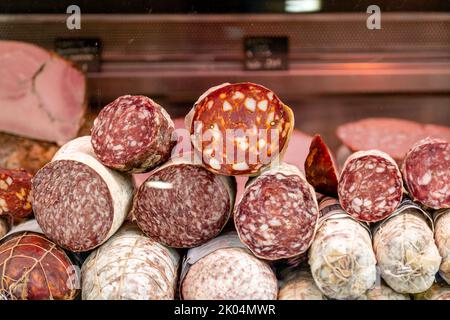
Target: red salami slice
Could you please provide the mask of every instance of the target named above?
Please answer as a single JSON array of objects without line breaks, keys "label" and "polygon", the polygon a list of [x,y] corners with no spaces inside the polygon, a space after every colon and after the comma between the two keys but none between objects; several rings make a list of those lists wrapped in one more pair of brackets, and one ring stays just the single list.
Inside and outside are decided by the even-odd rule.
[{"label": "red salami slice", "polygon": [[45,234],[59,245],[72,251],[78,252],[92,249],[104,242],[115,233],[125,219],[130,207],[133,189],[131,178],[103,166],[94,156],[89,135],[73,140],[61,148],[50,163],[37,172],[32,181],[33,205],[36,219]]},{"label": "red salami slice", "polygon": [[211,171],[225,175],[254,175],[284,154],[294,126],[294,117],[291,109],[287,106],[270,90],[262,86],[251,83],[241,83],[233,84],[225,83],[208,90],[200,97],[186,118],[186,125],[191,134],[194,148],[202,157],[205,166]]},{"label": "red salami slice", "polygon": [[168,114],[163,108],[148,97],[127,95],[118,98],[103,108],[94,122],[92,130],[92,144],[96,155],[104,165],[117,170],[136,173],[148,171],[169,158],[172,150],[176,143],[176,139],[172,139],[174,125]]},{"label": "red salami slice", "polygon": [[294,166],[286,164],[281,165],[265,171],[248,185],[236,208],[234,217],[236,229],[242,242],[259,258],[270,260],[275,260],[297,256],[305,252],[313,240],[319,216],[318,206],[314,190],[306,180],[301,172]]},{"label": "red salami slice", "polygon": [[234,177],[219,176],[207,170],[200,165],[193,164],[188,156],[184,158],[175,158],[161,167],[154,170],[140,187],[134,198],[132,214],[138,225],[145,234],[151,238],[172,247],[181,248],[186,248],[198,246],[218,235],[227,222],[233,209],[236,185]]},{"label": "red salami slice", "polygon": [[383,152],[375,150],[357,152],[353,154],[346,160],[340,177],[338,189],[340,203],[345,211],[355,218],[362,221],[371,222],[382,220],[391,214],[399,205],[402,199],[403,191],[403,185],[400,171],[396,163],[390,156]]},{"label": "red salami slice", "polygon": [[333,156],[331,152],[320,135],[315,135],[312,139],[308,155],[305,162],[305,172],[307,181],[314,187],[316,191],[325,195],[336,197],[337,195],[338,177],[338,173]]},{"label": "red salami slice", "polygon": [[31,196],[30,194],[31,190],[31,181],[32,175],[25,170],[21,169],[6,169],[0,168],[0,215],[10,215],[16,219],[24,218],[32,215]]},{"label": "red salami slice", "polygon": [[440,139],[425,138],[413,146],[406,156],[403,165],[402,170],[406,185],[411,196],[416,200],[428,207],[436,209],[443,208],[450,208],[450,143]]}]

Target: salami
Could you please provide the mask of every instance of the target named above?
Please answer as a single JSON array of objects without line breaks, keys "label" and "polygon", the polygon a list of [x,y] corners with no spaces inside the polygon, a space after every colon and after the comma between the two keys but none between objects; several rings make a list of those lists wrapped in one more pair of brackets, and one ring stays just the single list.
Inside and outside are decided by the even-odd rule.
[{"label": "salami", "polygon": [[91,132],[92,146],[97,157],[104,165],[117,170],[134,173],[145,172],[164,162],[170,158],[172,148],[176,145],[176,140],[172,135],[174,131],[174,124],[167,112],[159,105],[148,97],[126,95],[118,98],[103,108],[95,120]]},{"label": "salami", "polygon": [[297,270],[295,271],[291,271],[281,283],[278,298],[280,300],[324,300],[326,299],[321,292],[317,287],[309,271],[305,270]]},{"label": "salami", "polygon": [[54,157],[52,161],[37,172],[32,181],[33,207],[37,221],[46,235],[59,245],[74,252],[87,251],[92,249],[104,242],[117,231],[125,219],[131,204],[133,189],[131,177],[123,175],[104,166],[95,158],[89,136],[84,136],[71,141],[62,147]]},{"label": "salami", "polygon": [[32,215],[31,194],[31,181],[32,175],[24,169],[8,169],[0,168],[0,215],[9,215],[16,219],[25,218]]},{"label": "salami", "polygon": [[3,298],[10,300],[45,300],[49,299],[60,300],[74,300],[79,292],[77,288],[79,281],[75,268],[66,253],[54,243],[42,234],[28,231],[22,231],[16,232],[2,239],[0,246],[0,272],[2,276],[1,283],[0,293]]},{"label": "salami", "polygon": [[416,143],[407,154],[403,162],[402,171],[407,188],[412,198],[426,206],[433,209],[450,208],[450,143],[441,139],[427,138]]},{"label": "salami", "polygon": [[371,241],[370,232],[365,224],[356,220],[343,211],[337,200],[330,198],[324,198],[320,203],[321,216],[317,233],[309,251],[309,263],[312,275],[316,284],[323,294],[330,298],[337,299],[355,299],[363,295],[366,291],[374,286],[376,279],[376,262]]},{"label": "salami", "polygon": [[82,300],[174,300],[177,279],[177,272],[179,264],[179,254],[174,250],[166,247],[148,238],[133,223],[127,223],[112,237],[104,244],[91,253],[82,266]]},{"label": "salami", "polygon": [[439,272],[442,278],[450,285],[450,209],[444,209],[439,211],[434,214],[435,230],[435,241],[440,254],[442,258],[442,262],[440,266]]},{"label": "salami", "polygon": [[230,232],[216,238],[201,246],[189,250],[184,261],[180,281],[180,291],[183,299],[188,300],[274,300],[277,298],[278,288],[276,277],[267,263],[259,260],[250,253],[240,242],[235,232]]},{"label": "salami", "polygon": [[367,291],[363,295],[358,298],[358,300],[410,300],[410,299],[409,295],[405,294],[398,293],[393,290],[389,287],[382,281],[378,283],[377,283],[375,287]]},{"label": "salami", "polygon": [[450,300],[450,287],[447,285],[443,283],[434,283],[427,291],[420,293],[414,295],[414,300]]},{"label": "salami", "polygon": [[191,135],[194,148],[202,157],[204,164],[209,170],[224,175],[256,175],[263,168],[268,166],[274,161],[282,157],[287,148],[288,142],[294,126],[294,119],[292,110],[287,106],[270,90],[260,85],[251,83],[239,83],[233,84],[225,83],[208,90],[198,99],[193,108],[186,117],[186,126]]},{"label": "salami", "polygon": [[378,224],[374,230],[373,246],[382,278],[391,288],[400,293],[409,293],[413,294],[425,291],[431,286],[439,269],[441,261],[438,250],[434,242],[431,219],[426,212],[409,200],[405,200],[402,204],[391,216]]},{"label": "salami", "polygon": [[270,260],[275,260],[297,256],[305,252],[309,247],[314,237],[319,215],[318,206],[314,190],[297,167],[283,163],[273,168],[263,171],[261,175],[255,178],[250,182],[236,207],[234,218],[235,226],[241,241],[259,258]]},{"label": "salami", "polygon": [[194,247],[202,244],[219,234],[227,222],[233,209],[236,189],[236,183],[234,177],[219,176],[192,162],[189,156],[170,159],[172,160],[151,172],[134,197],[132,215],[140,228],[146,235],[155,240],[171,247],[184,248]]},{"label": "salami", "polygon": [[315,135],[311,142],[308,155],[305,162],[305,172],[307,180],[315,189],[319,193],[333,197],[337,197],[338,181],[338,173],[333,156],[331,152],[320,135]]},{"label": "salami", "polygon": [[388,154],[375,150],[370,150],[353,153],[346,161],[341,173],[338,188],[339,199],[342,207],[347,212],[353,217],[359,220],[369,222],[373,222],[381,220],[392,214],[401,202],[403,194],[403,185],[401,173],[395,161]]}]

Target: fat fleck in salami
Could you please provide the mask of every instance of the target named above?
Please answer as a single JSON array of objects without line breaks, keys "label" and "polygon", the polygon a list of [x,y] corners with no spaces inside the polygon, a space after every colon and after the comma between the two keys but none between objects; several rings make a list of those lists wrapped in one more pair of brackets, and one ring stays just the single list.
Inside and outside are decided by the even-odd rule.
[{"label": "fat fleck in salami", "polygon": [[127,95],[118,98],[103,108],[94,122],[91,135],[93,148],[98,158],[104,165],[117,170],[135,173],[146,172],[169,159],[172,149],[176,143],[176,139],[171,137],[174,131],[174,125],[168,113],[159,105],[148,97]]},{"label": "fat fleck in salami", "polygon": [[233,209],[236,187],[236,183],[234,177],[219,176],[207,170],[200,165],[193,164],[189,157],[179,157],[154,170],[138,190],[134,198],[132,214],[138,225],[145,234],[155,240],[171,247],[186,248],[197,246],[203,244],[217,235],[226,224]]},{"label": "fat fleck in salami", "polygon": [[283,163],[278,166],[267,170],[250,182],[236,208],[234,219],[237,232],[241,240],[257,257],[269,260],[276,260],[296,256],[303,253],[309,248],[314,236],[319,216],[318,206],[314,190],[297,167]]},{"label": "fat fleck in salami", "polygon": [[418,293],[427,290],[432,284],[439,269],[441,261],[438,250],[434,242],[431,217],[419,207],[407,199],[402,204],[397,211],[393,213],[390,217],[379,223],[374,230],[373,246],[382,277],[391,288],[400,293]]},{"label": "fat fleck in salami", "polygon": [[31,181],[32,175],[23,169],[6,169],[0,168],[0,215],[10,215],[15,219],[26,218],[32,214],[31,197],[30,193],[31,191]]},{"label": "fat fleck in salami", "polygon": [[82,269],[82,300],[173,300],[176,289],[177,273],[179,262],[179,254],[174,250],[166,247],[148,238],[133,224],[127,223],[112,237],[104,244],[93,252],[84,263]]},{"label": "fat fleck in salami", "polygon": [[240,83],[234,84],[226,83],[207,90],[198,100],[186,118],[186,125],[191,134],[194,149],[200,154],[206,167],[213,172],[225,175],[255,175],[264,167],[283,155],[285,151],[294,126],[294,119],[292,110],[288,107],[270,90],[260,85],[249,83]]},{"label": "fat fleck in salami", "polygon": [[195,248],[189,250],[183,264],[180,281],[180,291],[183,299],[188,300],[274,300],[277,298],[278,288],[276,277],[267,263],[259,260],[250,253],[240,242],[235,232],[229,232],[218,237],[199,247]]},{"label": "fat fleck in salami", "polygon": [[37,172],[32,181],[33,205],[35,216],[44,233],[51,239],[64,248],[77,252],[90,250],[104,242],[116,232],[125,219],[130,208],[133,189],[131,178],[103,166],[94,156],[89,136],[84,136],[71,141],[61,148],[50,163]]},{"label": "fat fleck in salami", "polygon": [[414,300],[450,300],[450,286],[447,285],[443,283],[434,283],[427,291],[420,293],[414,295]]},{"label": "fat fleck in salami", "polygon": [[0,246],[0,273],[2,277],[1,281],[0,294],[4,299],[13,300],[19,299],[24,300],[71,300],[75,299],[79,291],[76,285],[79,281],[76,271],[71,261],[64,251],[42,234],[28,231],[16,232],[2,239]]},{"label": "fat fleck in salami", "polygon": [[312,275],[316,284],[323,294],[330,298],[337,299],[355,299],[363,295],[366,291],[374,286],[376,279],[376,262],[374,253],[372,247],[370,232],[365,224],[356,220],[343,211],[337,200],[330,198],[326,198],[321,201],[320,207],[321,211],[321,218],[316,236],[309,251],[309,263]]},{"label": "fat fleck in salami", "polygon": [[305,172],[307,181],[314,187],[316,191],[322,194],[334,197],[337,197],[338,181],[338,173],[333,156],[331,152],[320,135],[315,135],[312,139],[308,155],[305,162]]},{"label": "fat fleck in salami", "polygon": [[441,263],[439,272],[442,278],[450,285],[450,209],[445,209],[438,211],[434,214],[435,230],[434,236],[437,247],[442,258],[442,263]]},{"label": "fat fleck in salami", "polygon": [[409,295],[405,294],[398,293],[393,290],[389,287],[382,281],[379,282],[381,283],[377,283],[374,288],[368,290],[368,291],[358,298],[358,300],[410,300],[410,299]]},{"label": "fat fleck in salami", "polygon": [[427,138],[416,143],[407,154],[404,160],[402,170],[407,188],[412,198],[430,208],[436,209],[445,208],[450,208],[450,143],[443,140],[431,138]]},{"label": "fat fleck in salami", "polygon": [[278,298],[280,300],[324,300],[326,299],[321,292],[317,287],[311,274],[308,270],[297,270],[295,271],[291,271],[281,283]]},{"label": "fat fleck in salami", "polygon": [[340,203],[344,210],[357,219],[362,221],[373,222],[381,220],[392,214],[401,202],[403,194],[403,185],[401,173],[395,161],[388,154],[375,150],[370,150],[353,153],[346,161],[340,176],[338,191]]}]

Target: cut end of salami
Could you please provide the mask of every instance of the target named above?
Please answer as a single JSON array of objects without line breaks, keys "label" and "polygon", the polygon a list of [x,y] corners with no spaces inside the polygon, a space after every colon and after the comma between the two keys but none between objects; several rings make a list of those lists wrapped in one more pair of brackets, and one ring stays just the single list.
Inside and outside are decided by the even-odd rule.
[{"label": "cut end of salami", "polygon": [[404,178],[408,191],[415,200],[430,208],[436,209],[445,208],[450,208],[450,143],[440,139],[426,138],[414,145],[405,157],[402,169]]},{"label": "cut end of salami", "polygon": [[259,258],[270,260],[275,260],[297,256],[305,252],[313,240],[319,216],[319,210],[314,190],[305,179],[302,174],[295,166],[283,164],[282,165],[265,171],[248,185],[236,209],[234,218],[236,229],[242,242]]},{"label": "cut end of salami", "polygon": [[227,83],[212,88],[203,94],[195,104],[193,108],[186,118],[187,128],[190,132],[195,150],[201,155],[205,165],[209,170],[224,175],[255,175],[284,153],[294,126],[294,119],[292,110],[288,107],[270,90],[260,85],[251,83],[241,83],[231,84]]},{"label": "cut end of salami", "polygon": [[344,210],[353,217],[359,220],[369,222],[375,222],[384,219],[395,211],[401,202],[403,194],[403,184],[401,174],[396,163],[390,156],[383,152],[375,150],[356,152],[348,158],[341,173],[338,187],[338,191],[340,203]]},{"label": "cut end of salami", "polygon": [[9,215],[16,219],[25,218],[32,215],[31,194],[31,183],[32,175],[25,170],[21,169],[6,169],[0,168],[0,215]]},{"label": "cut end of salami", "polygon": [[331,152],[320,135],[315,135],[312,139],[308,155],[305,162],[305,172],[307,181],[314,187],[316,191],[322,194],[334,197],[336,197],[338,193],[337,191],[338,187],[338,172]]},{"label": "cut end of salami", "polygon": [[103,164],[117,170],[134,173],[145,172],[164,162],[170,158],[171,152],[176,143],[176,139],[171,139],[174,131],[174,125],[168,114],[163,108],[148,97],[127,95],[118,98],[103,108],[94,122],[92,130],[92,145],[97,156]]}]

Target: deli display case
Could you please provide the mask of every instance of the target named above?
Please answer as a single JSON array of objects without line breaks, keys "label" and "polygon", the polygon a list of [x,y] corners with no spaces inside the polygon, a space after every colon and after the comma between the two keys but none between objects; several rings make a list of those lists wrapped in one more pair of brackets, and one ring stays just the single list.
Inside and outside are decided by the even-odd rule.
[{"label": "deli display case", "polygon": [[67,1],[0,1],[0,267],[2,271],[1,299],[72,299],[299,300],[352,299],[369,300],[450,299],[450,1],[430,0],[387,1],[277,0],[209,1],[205,0]]}]

